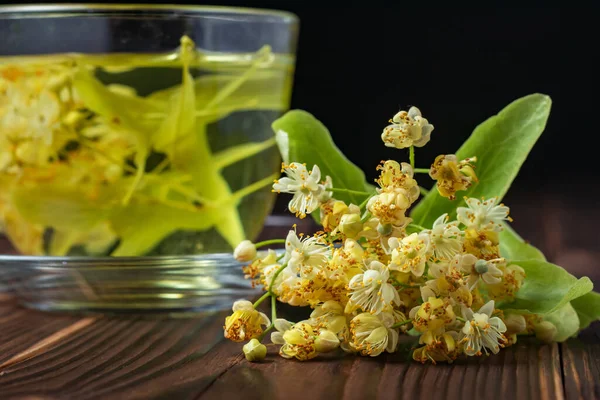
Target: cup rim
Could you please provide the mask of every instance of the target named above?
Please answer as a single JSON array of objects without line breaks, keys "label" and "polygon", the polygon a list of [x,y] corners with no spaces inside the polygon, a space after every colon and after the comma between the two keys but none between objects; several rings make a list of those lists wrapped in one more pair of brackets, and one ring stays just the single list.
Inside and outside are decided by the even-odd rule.
[{"label": "cup rim", "polygon": [[219,14],[223,16],[232,16],[274,17],[279,20],[275,22],[294,23],[300,22],[298,16],[291,12],[280,10],[256,8],[227,6],[164,4],[111,4],[89,3],[70,3],[32,4],[0,5],[0,18],[54,17],[75,16],[92,16],[97,15],[116,16],[120,14],[135,11],[144,11],[146,16],[151,16],[153,11],[155,16],[165,16],[176,14],[192,17],[212,17],[208,13]]}]

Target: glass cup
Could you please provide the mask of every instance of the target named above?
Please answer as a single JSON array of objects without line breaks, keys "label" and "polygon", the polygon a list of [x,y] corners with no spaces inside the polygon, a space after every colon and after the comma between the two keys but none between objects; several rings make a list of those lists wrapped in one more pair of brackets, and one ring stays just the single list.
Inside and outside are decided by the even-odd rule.
[{"label": "glass cup", "polygon": [[269,185],[279,176],[280,158],[270,124],[289,108],[298,31],[298,18],[286,12],[236,8],[132,5],[35,5],[0,7],[0,217],[0,228],[22,255],[75,256],[124,256],[197,254],[229,251],[242,240],[256,238],[275,201]]}]

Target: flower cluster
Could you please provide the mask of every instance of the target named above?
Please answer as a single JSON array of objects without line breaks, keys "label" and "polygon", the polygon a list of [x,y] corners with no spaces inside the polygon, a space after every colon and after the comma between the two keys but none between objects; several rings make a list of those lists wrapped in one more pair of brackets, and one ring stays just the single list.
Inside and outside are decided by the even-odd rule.
[{"label": "flower cluster", "polygon": [[[249,263],[244,269],[248,277],[265,287],[266,292],[262,299],[271,297],[275,332],[270,337],[282,357],[306,360],[338,348],[345,352],[368,356],[396,352],[401,337],[418,336],[419,346],[412,352],[413,359],[420,362],[450,362],[462,355],[473,356],[499,352],[501,348],[515,343],[517,335],[542,325],[530,316],[528,321],[520,314],[505,314],[495,307],[499,301],[511,300],[523,284],[524,270],[501,257],[499,249],[499,234],[509,217],[509,209],[495,199],[464,198],[464,205],[455,209],[455,219],[447,214],[440,215],[431,226],[424,227],[413,223],[407,212],[425,190],[419,186],[414,173],[428,173],[435,180],[440,195],[451,198],[477,181],[474,169],[475,156],[458,162],[456,155],[439,155],[429,169],[415,168],[412,164],[386,160],[378,168],[377,189],[371,193],[364,192],[362,204],[348,203],[333,196],[345,188],[336,188],[329,178],[322,183],[319,167],[315,165],[310,173],[303,164],[293,163],[283,169],[287,176],[275,182],[273,190],[294,194],[288,209],[302,217],[319,209],[323,230],[311,236],[298,234],[294,228],[281,243],[285,243],[285,252],[256,252],[258,247],[279,242],[275,240],[262,243],[242,242],[235,252],[237,260]],[[425,145],[434,127],[413,106],[408,112],[400,111],[384,131],[382,138],[386,146],[401,148]],[[234,314],[227,318],[225,334],[235,340],[262,339],[269,329],[263,331],[258,313],[241,316],[234,306]],[[295,306],[307,306],[313,309],[310,318],[295,323],[276,318],[275,300]]]}]

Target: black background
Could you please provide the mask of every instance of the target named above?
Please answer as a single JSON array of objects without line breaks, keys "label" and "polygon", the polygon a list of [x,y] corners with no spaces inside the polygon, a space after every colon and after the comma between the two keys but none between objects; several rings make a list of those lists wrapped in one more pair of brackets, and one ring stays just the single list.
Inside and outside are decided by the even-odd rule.
[{"label": "black background", "polygon": [[416,104],[435,127],[430,144],[417,152],[417,166],[426,167],[439,153],[453,153],[477,125],[517,98],[537,91],[552,96],[553,108],[545,133],[537,144],[513,186],[513,190],[556,189],[567,183],[577,182],[594,188],[598,179],[597,124],[596,98],[593,87],[596,70],[598,9],[575,4],[500,6],[467,4],[397,1],[313,1],[214,0],[207,4],[279,9],[294,12],[301,20],[300,37],[292,107],[310,111],[328,126],[336,142],[346,155],[366,171],[369,179],[375,178],[375,167],[381,159],[407,160],[407,151],[384,148],[379,135],[390,117],[400,109]]}]

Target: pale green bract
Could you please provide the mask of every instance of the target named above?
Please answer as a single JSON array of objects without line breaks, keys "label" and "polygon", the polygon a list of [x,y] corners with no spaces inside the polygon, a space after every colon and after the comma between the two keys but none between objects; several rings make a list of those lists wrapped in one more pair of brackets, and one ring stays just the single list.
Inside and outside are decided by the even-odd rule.
[{"label": "pale green bract", "polygon": [[435,188],[429,192],[413,210],[411,216],[416,224],[430,227],[436,218],[444,213],[448,213],[451,219],[456,216],[456,208],[464,205],[463,197],[488,198],[494,197],[503,198],[535,143],[542,133],[549,115],[552,102],[548,96],[541,94],[533,94],[514,101],[496,115],[477,126],[469,138],[455,154],[459,160],[475,156],[477,157],[476,170],[479,181],[475,183],[467,190],[459,193],[456,200],[449,200],[441,196]]},{"label": "pale green bract", "polygon": [[540,250],[523,240],[513,228],[509,224],[504,224],[504,230],[500,234],[500,252],[503,257],[510,260],[518,259],[525,260],[535,260],[546,261],[546,258]]},{"label": "pale green bract", "polygon": [[517,264],[525,270],[526,277],[520,290],[517,292],[515,301],[498,305],[500,309],[540,314],[547,314],[552,313],[572,300],[584,295],[593,290],[593,285],[589,278],[585,277],[578,279],[559,266],[544,261],[536,260],[511,260],[509,264]]},{"label": "pale green bract", "polygon": [[[313,116],[305,111],[297,110],[292,110],[276,121],[272,125],[281,154],[285,163],[296,162],[305,163],[309,169],[316,165],[320,168],[322,177],[330,176],[336,187],[346,189],[364,192],[374,192],[375,188],[366,182],[364,172],[349,160],[348,160],[334,143],[329,132],[325,126]],[[366,197],[350,193],[336,193],[336,198],[349,203],[360,204]]]},{"label": "pale green bract", "polygon": [[579,318],[580,324],[580,329],[585,329],[593,322],[600,319],[600,294],[596,292],[590,292],[571,301],[571,304],[577,313]]},{"label": "pale green bract", "polygon": [[562,342],[575,335],[580,328],[580,321],[577,313],[571,303],[566,303],[551,313],[544,316],[544,320],[550,322],[556,326],[557,331],[553,341]]}]

